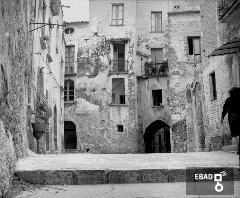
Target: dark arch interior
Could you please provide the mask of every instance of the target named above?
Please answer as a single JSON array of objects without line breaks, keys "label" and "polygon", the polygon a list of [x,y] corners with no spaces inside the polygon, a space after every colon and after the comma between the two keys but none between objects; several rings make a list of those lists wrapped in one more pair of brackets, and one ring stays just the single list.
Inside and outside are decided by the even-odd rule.
[{"label": "dark arch interior", "polygon": [[64,143],[65,149],[77,149],[77,139],[76,130],[76,126],[73,122],[69,121],[65,121],[64,124]]},{"label": "dark arch interior", "polygon": [[145,148],[145,152],[148,153],[167,153],[171,152],[170,133],[170,127],[165,123],[159,120],[157,120],[150,124],[147,128],[144,135]]}]

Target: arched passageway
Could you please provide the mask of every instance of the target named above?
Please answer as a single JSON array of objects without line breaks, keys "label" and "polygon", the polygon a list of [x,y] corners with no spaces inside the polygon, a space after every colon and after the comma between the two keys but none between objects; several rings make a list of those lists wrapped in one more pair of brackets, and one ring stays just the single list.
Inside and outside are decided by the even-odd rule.
[{"label": "arched passageway", "polygon": [[147,128],[144,135],[145,148],[145,152],[148,153],[167,153],[171,152],[170,133],[170,127],[165,123],[159,120],[157,120],[150,124]]},{"label": "arched passageway", "polygon": [[69,121],[65,121],[64,124],[64,148],[67,149],[77,149],[77,139],[76,130],[76,126],[73,122]]}]

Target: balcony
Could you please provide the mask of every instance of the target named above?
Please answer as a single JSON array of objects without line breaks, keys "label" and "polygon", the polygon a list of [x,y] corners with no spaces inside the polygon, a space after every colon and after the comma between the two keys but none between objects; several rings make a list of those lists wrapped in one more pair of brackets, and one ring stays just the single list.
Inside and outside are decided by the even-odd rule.
[{"label": "balcony", "polygon": [[144,71],[140,72],[142,73],[142,77],[149,78],[161,77],[165,77],[168,76],[168,62],[156,63],[148,63],[146,62],[144,66]]},{"label": "balcony", "polygon": [[236,15],[231,18],[237,18],[235,17],[240,16],[236,14],[238,13],[239,15],[240,6],[240,1],[238,0],[218,0],[218,14],[219,20],[223,21],[221,22],[225,22],[225,21],[228,16],[234,15]]},{"label": "balcony", "polygon": [[108,73],[128,73],[128,61],[124,60],[111,60],[110,66],[111,64],[110,72]]}]

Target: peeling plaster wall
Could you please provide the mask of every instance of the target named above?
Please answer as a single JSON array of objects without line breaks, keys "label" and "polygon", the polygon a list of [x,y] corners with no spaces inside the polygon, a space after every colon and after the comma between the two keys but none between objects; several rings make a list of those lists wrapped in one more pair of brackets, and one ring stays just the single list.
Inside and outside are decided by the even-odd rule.
[{"label": "peeling plaster wall", "polygon": [[12,0],[7,1],[1,0],[0,5],[1,14],[0,21],[1,26],[0,33],[0,102],[0,180],[0,197],[7,196],[11,184],[11,180],[15,167],[15,163],[18,158],[24,157],[27,153],[28,146],[26,118],[27,116],[27,89],[31,74],[30,73],[30,59],[29,55],[31,50],[29,40],[28,31],[29,29],[28,24],[30,2],[26,0],[20,0],[16,1]]},{"label": "peeling plaster wall", "polygon": [[[75,45],[75,68],[76,76],[70,76],[64,78],[74,80],[75,86],[75,99],[74,103],[65,103],[65,121],[71,121],[76,124],[77,136],[77,148],[79,152],[85,152],[88,150],[94,153],[135,153],[141,150],[139,142],[142,137],[138,132],[137,117],[137,97],[135,69],[136,38],[134,29],[136,12],[136,1],[125,0],[125,17],[124,26],[115,27],[110,25],[112,8],[111,3],[115,1],[98,1],[90,0],[90,24],[81,22],[77,23],[68,23],[66,27],[73,27],[76,31],[71,35],[66,35],[66,39],[67,45]],[[111,60],[113,57],[112,51],[113,47],[111,41],[113,39],[119,39],[126,40],[125,49],[125,58],[128,62],[128,73],[124,74],[119,74],[109,73]],[[117,105],[111,104],[112,90],[112,78],[124,78],[125,85],[126,105]],[[124,132],[117,132],[117,125],[124,125]]]}]

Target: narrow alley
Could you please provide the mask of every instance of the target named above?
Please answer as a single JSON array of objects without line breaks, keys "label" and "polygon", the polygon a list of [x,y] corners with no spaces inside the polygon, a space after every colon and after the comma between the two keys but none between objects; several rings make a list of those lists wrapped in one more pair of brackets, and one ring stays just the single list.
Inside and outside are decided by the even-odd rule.
[{"label": "narrow alley", "polygon": [[149,197],[200,197],[205,196],[240,197],[239,180],[240,90],[240,0],[6,0],[0,0],[0,182],[0,198],[49,197],[128,197],[132,198]]}]

